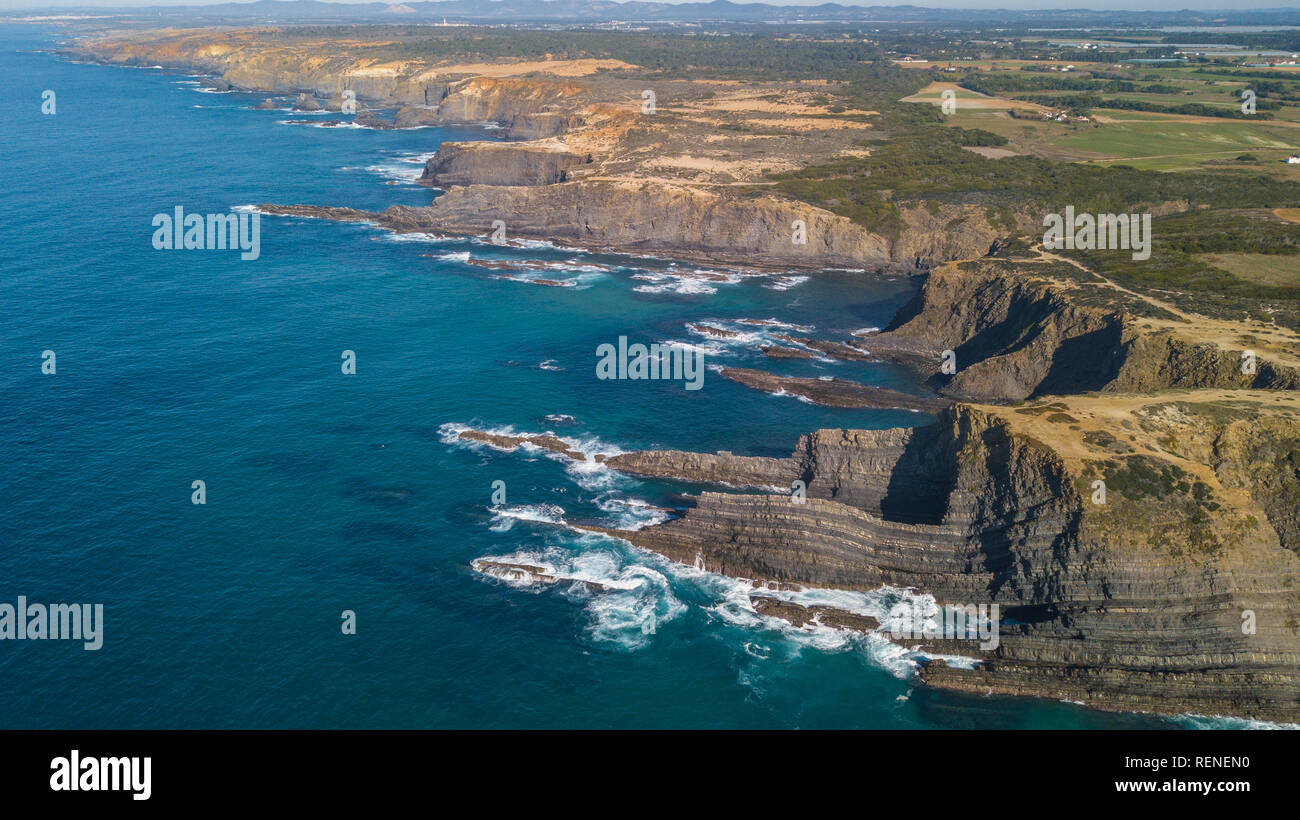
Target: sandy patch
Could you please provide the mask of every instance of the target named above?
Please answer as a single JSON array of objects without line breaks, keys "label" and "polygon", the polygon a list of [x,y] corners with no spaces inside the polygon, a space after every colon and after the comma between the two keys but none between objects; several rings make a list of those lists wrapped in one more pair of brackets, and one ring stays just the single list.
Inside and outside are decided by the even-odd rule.
[{"label": "sandy patch", "polygon": [[769,173],[796,170],[799,166],[797,162],[782,158],[733,160],[694,156],[688,154],[654,158],[646,167],[662,170],[700,171],[712,174],[726,174],[736,177],[745,178],[765,175]]},{"label": "sandy patch", "polygon": [[913,95],[902,99],[903,102],[928,103],[935,105],[943,105],[943,91],[953,91],[956,95],[955,100],[959,111],[963,109],[972,110],[997,110],[1024,109],[1037,111],[1046,110],[1043,106],[1028,102],[991,97],[963,88],[952,82],[934,82]]},{"label": "sandy patch", "polygon": [[804,116],[833,114],[874,115],[879,112],[851,109],[839,112],[831,112],[828,105],[818,105],[792,97],[776,100],[764,99],[775,95],[770,94],[734,95],[687,104],[684,108],[712,112],[733,112]]},{"label": "sandy patch", "polygon": [[432,77],[451,75],[467,75],[491,77],[513,77],[537,72],[559,77],[575,77],[588,76],[604,69],[616,70],[636,67],[631,64],[615,59],[604,59],[587,58],[574,60],[549,60],[506,63],[462,63],[433,66],[426,70],[422,76]]},{"label": "sandy patch", "polygon": [[990,159],[997,159],[1005,157],[1021,155],[1018,152],[1003,148],[988,146],[963,146],[964,150],[975,153]]}]

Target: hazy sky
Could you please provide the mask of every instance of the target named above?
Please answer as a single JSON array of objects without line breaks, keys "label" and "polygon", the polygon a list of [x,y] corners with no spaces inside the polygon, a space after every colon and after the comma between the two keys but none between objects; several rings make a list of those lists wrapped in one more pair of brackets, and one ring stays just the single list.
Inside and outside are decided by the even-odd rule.
[{"label": "hazy sky", "polygon": [[[1236,11],[1258,8],[1300,8],[1300,0],[1251,0],[1238,4],[1229,3],[1224,0],[912,0],[901,5],[956,8],[1003,8],[1014,9],[1075,8],[1141,10],[1222,9],[1226,7]],[[208,5],[207,0],[0,0],[0,10],[82,7],[96,6],[118,8],[169,5]],[[774,4],[785,5],[816,5],[824,0],[766,0]],[[836,0],[844,5],[895,5],[883,0],[868,0],[864,2],[852,0]],[[323,0],[327,2],[356,2],[356,0]],[[663,2],[677,2],[681,0],[659,0]]]}]

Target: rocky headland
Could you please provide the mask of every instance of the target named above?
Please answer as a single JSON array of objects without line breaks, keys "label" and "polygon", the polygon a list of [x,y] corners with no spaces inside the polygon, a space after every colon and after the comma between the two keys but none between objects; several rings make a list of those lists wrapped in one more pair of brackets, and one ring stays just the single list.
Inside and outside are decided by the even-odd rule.
[{"label": "rocky headland", "polygon": [[[367,44],[294,39],[291,46],[267,29],[217,32],[200,29],[151,31],[85,40],[70,51],[78,57],[125,65],[160,65],[209,73],[231,89],[295,96],[295,111],[340,110],[347,89],[362,103],[357,121],[372,128],[492,125],[503,141],[444,142],[427,164],[420,181],[445,191],[429,206],[371,220],[388,228],[463,235],[488,235],[494,220],[504,220],[509,236],[587,247],[759,267],[885,269],[915,274],[943,261],[981,256],[999,236],[982,207],[959,204],[903,208],[900,232],[874,232],[814,205],[763,191],[770,173],[860,154],[873,112],[833,110],[815,91],[792,83],[766,82],[743,88],[728,83],[653,79],[658,106],[646,109],[642,95],[651,76],[636,66],[610,59],[438,63],[421,59],[383,60],[368,56]],[[397,109],[391,122],[364,109]]]}]

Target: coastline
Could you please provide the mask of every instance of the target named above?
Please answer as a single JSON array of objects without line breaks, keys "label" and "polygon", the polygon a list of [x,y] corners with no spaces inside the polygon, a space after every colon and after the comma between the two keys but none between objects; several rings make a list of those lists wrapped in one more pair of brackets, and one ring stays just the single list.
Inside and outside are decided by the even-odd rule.
[{"label": "coastline", "polygon": [[[1250,497],[1271,490],[1250,485],[1245,498],[1227,480],[1195,472],[1216,498],[1231,497],[1234,509],[1258,512],[1254,528],[1233,520],[1231,533],[1203,523],[1201,507],[1189,511],[1179,506],[1160,510],[1187,532],[1211,539],[1217,547],[1193,557],[1217,562],[1209,586],[1232,578],[1234,605],[1276,615],[1266,647],[1234,641],[1230,607],[1218,607],[1213,625],[1144,621],[1124,627],[1139,632],[1167,632],[1178,649],[1187,650],[1189,634],[1204,629],[1221,657],[1254,656],[1215,669],[1222,673],[1202,672],[1208,656],[1195,655],[1193,669],[1160,665],[1169,648],[1133,647],[1081,651],[1077,656],[1059,648],[1086,635],[1104,636],[1118,627],[1106,618],[1108,607],[1141,609],[1146,617],[1176,604],[1186,608],[1199,592],[1157,601],[1142,597],[1141,586],[1129,574],[1132,567],[1168,561],[1155,587],[1183,584],[1194,558],[1151,551],[1131,533],[1120,534],[1099,514],[1089,514],[1076,480],[1085,477],[1086,459],[1072,473],[1063,457],[1084,437],[1070,435],[1045,443],[1038,439],[1041,418],[1057,413],[1077,421],[1075,394],[1101,392],[1129,394],[1170,390],[1296,389],[1297,370],[1287,356],[1264,360],[1256,379],[1246,380],[1233,368],[1241,351],[1230,345],[1208,343],[1189,327],[1179,339],[1176,321],[1132,315],[1133,305],[1118,301],[1096,310],[1078,306],[1061,285],[1026,287],[1021,277],[1006,272],[966,270],[941,258],[942,275],[927,278],[914,314],[904,307],[880,336],[869,339],[865,345],[918,344],[931,354],[944,345],[963,351],[963,365],[956,378],[940,386],[946,395],[997,406],[1025,400],[1042,412],[1019,419],[1013,410],[959,405],[931,435],[952,434],[935,447],[936,452],[964,452],[963,458],[982,459],[988,473],[975,477],[949,465],[921,464],[899,475],[911,481],[929,475],[952,481],[957,494],[943,515],[964,503],[962,526],[975,530],[974,541],[949,540],[951,555],[926,560],[985,563],[982,570],[900,573],[899,566],[885,566],[893,582],[903,583],[910,577],[954,600],[968,601],[997,583],[999,592],[1009,585],[1013,601],[1043,617],[1010,645],[1013,649],[975,669],[961,670],[937,664],[922,671],[924,683],[962,691],[1051,696],[1066,691],[1065,698],[1104,708],[1159,711],[1172,700],[1162,696],[1151,701],[1128,690],[1152,685],[1145,676],[1184,676],[1173,689],[1180,692],[1178,706],[1225,708],[1225,714],[1291,720],[1297,713],[1284,706],[1285,692],[1295,684],[1285,671],[1299,659],[1294,642],[1280,625],[1292,614],[1289,599],[1259,567],[1264,560],[1295,562],[1288,539],[1275,503]],[[819,543],[799,541],[791,532],[818,533],[819,518],[804,516],[808,511],[852,521],[846,528],[859,532],[888,531],[867,541],[895,546],[921,531],[894,528],[880,487],[857,488],[863,494],[857,505],[843,501],[846,484],[839,480],[830,496],[794,513],[795,524],[779,539],[766,540],[754,531],[755,522],[781,521],[771,498],[747,499],[707,496],[696,512],[641,530],[630,543],[691,566],[698,555],[703,568],[737,579],[747,557],[716,549],[742,531],[767,555],[791,548],[805,557],[763,580],[775,584],[807,583],[806,572],[820,564]],[[993,327],[1015,328],[1017,340],[1027,334],[1014,310],[985,310],[1011,301],[1000,296],[983,304],[972,300],[971,282],[984,291],[1018,287],[1049,308],[1034,336],[1036,347],[1009,345],[970,349],[971,340],[989,336]],[[393,216],[345,209],[315,208],[319,212],[413,233],[437,229],[454,235],[459,221],[439,217],[430,210],[398,206]],[[844,458],[863,460],[879,482],[894,479],[903,433],[888,432],[897,438],[856,444]],[[990,488],[1015,487],[1020,508],[1000,511],[996,521],[970,519],[972,496],[994,506]],[[534,193],[554,186],[483,186],[485,200],[471,200],[467,208],[482,213],[481,203],[533,201]],[[1033,523],[1046,529],[1060,524],[1061,537],[1044,544],[1040,532],[1023,532],[1018,543],[994,541],[988,533],[1026,526],[1016,515],[1038,516],[1046,510],[1046,517]],[[1247,702],[1236,681],[1242,668],[1277,681],[1264,706]],[[1104,370],[1077,367],[1077,339],[1110,342]],[[1072,576],[1113,573],[1134,597],[1118,607],[1090,581]],[[1217,441],[1237,418],[1220,428],[1218,420],[1196,417],[1192,423],[1169,422],[1160,432],[1190,431],[1200,440],[1212,427]],[[1140,456],[1184,465],[1206,457],[1178,448],[1151,449]],[[1193,395],[1146,402],[1131,413],[1137,424],[1158,425],[1147,408],[1207,397]],[[1121,510],[1125,526],[1152,529],[1151,513],[1137,506]],[[1142,662],[1114,673],[1110,657],[1140,650]],[[259,206],[279,215],[316,216],[309,206]],[[1098,462],[1129,455],[1104,442],[1089,453]],[[1258,439],[1238,429],[1236,445],[1254,453]],[[1282,406],[1277,446],[1284,448],[1288,407]],[[1210,401],[1220,410],[1232,410],[1233,396],[1215,395]],[[1013,470],[1001,461],[1006,454],[1003,447],[1025,460]],[[529,224],[511,234],[554,242],[555,236],[529,235]],[[728,264],[717,256],[677,257],[670,258]],[[1242,393],[1249,400],[1270,403],[1275,396]],[[974,428],[993,437],[994,443],[969,437]],[[939,493],[931,486],[920,497],[937,500]],[[1179,541],[1183,535],[1161,530],[1163,538]],[[906,565],[915,555],[888,558]],[[870,554],[873,547],[857,545],[857,553]],[[945,535],[951,536],[958,526],[949,521]],[[857,259],[837,252],[824,258]],[[852,435],[868,431],[816,431]],[[635,254],[639,251],[614,247],[613,252]],[[782,262],[774,268],[793,268],[794,262]],[[824,266],[821,261],[808,261],[810,269]],[[1195,365],[1176,368],[1191,356]],[[868,574],[867,585],[882,580]],[[732,259],[754,258],[750,251]],[[1095,540],[1080,542],[1080,532]],[[919,264],[907,272],[924,272]],[[1248,464],[1255,456],[1241,456]]]}]

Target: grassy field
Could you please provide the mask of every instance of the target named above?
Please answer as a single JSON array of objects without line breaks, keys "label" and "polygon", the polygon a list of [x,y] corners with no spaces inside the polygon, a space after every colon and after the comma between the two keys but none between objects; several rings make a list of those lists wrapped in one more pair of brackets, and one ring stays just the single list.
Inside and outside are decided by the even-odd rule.
[{"label": "grassy field", "polygon": [[[1097,110],[1094,123],[1068,123],[1012,118],[1004,111],[962,107],[962,95],[958,94],[958,112],[944,119],[951,125],[985,130],[1009,139],[1008,149],[1058,160],[1130,165],[1143,169],[1169,171],[1216,168],[1240,168],[1300,182],[1300,166],[1284,164],[1285,157],[1300,150],[1300,127],[1277,121],[1224,120],[1129,111]],[[1237,160],[1245,154],[1255,159]]]},{"label": "grassy field", "polygon": [[1276,254],[1216,254],[1202,254],[1198,258],[1245,281],[1267,285],[1300,286],[1300,256]]},{"label": "grassy field", "polygon": [[1065,136],[1058,143],[1061,147],[1094,156],[1096,162],[1118,162],[1155,170],[1173,170],[1196,167],[1204,161],[1229,159],[1248,152],[1262,160],[1275,160],[1280,166],[1285,156],[1300,149],[1300,129],[1287,125],[1245,120],[1215,120],[1207,118],[1147,114],[1140,112],[1097,110],[1098,127]]}]

